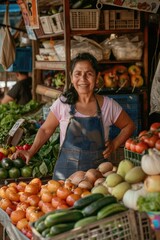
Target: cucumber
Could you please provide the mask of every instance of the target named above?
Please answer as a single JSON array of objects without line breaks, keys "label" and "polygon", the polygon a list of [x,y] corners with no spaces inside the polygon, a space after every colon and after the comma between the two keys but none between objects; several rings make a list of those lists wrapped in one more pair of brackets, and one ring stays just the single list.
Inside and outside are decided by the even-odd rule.
[{"label": "cucumber", "polygon": [[88,195],[82,198],[81,198],[75,202],[73,207],[77,209],[81,209],[87,206],[93,202],[105,196],[103,195],[105,194],[99,193],[95,193]]},{"label": "cucumber", "polygon": [[50,228],[46,228],[46,229],[42,231],[41,235],[44,237],[46,237],[48,233],[49,235],[50,231]]},{"label": "cucumber", "polygon": [[84,217],[81,211],[79,210],[70,210],[72,211],[67,212],[69,211],[63,212],[55,213],[46,217],[46,220],[45,218],[44,222],[46,226],[46,227],[50,227],[56,224],[69,222],[73,222],[77,221],[82,218]]},{"label": "cucumber", "polygon": [[86,206],[83,210],[82,208],[82,212],[85,217],[90,216],[96,215],[99,210],[105,206],[112,203],[116,203],[117,201],[116,197],[115,197],[111,195],[106,195],[108,196],[104,196],[104,197],[97,200],[93,202],[90,205]]},{"label": "cucumber", "polygon": [[44,220],[43,220],[40,222],[39,223],[36,228],[36,229],[39,233],[43,232],[46,228],[46,226],[44,222]]},{"label": "cucumber", "polygon": [[71,222],[73,223],[62,223],[52,226],[50,230],[50,236],[54,236],[61,233],[68,231],[74,228],[75,223]]},{"label": "cucumber", "polygon": [[89,216],[91,217],[87,217],[79,220],[75,223],[74,228],[83,227],[89,224],[97,221],[97,216]]},{"label": "cucumber", "polygon": [[40,222],[44,221],[46,217],[54,213],[52,212],[47,212],[49,213],[45,214],[42,216],[36,221],[35,221],[33,225],[36,229],[37,231],[37,227],[40,223]]},{"label": "cucumber", "polygon": [[127,210],[127,208],[123,205],[120,203],[113,203],[109,205],[104,207],[101,209],[100,210],[97,215],[97,219],[99,220],[112,215],[116,213],[121,212]]}]

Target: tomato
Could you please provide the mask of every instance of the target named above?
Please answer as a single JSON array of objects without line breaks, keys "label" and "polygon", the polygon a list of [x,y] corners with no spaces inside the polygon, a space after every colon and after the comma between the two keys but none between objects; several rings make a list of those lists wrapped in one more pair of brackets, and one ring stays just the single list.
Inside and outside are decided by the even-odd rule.
[{"label": "tomato", "polygon": [[159,134],[157,133],[160,132],[160,122],[154,122],[156,123],[152,123],[150,127],[150,129],[152,132],[153,130],[155,134]]},{"label": "tomato", "polygon": [[6,189],[9,187],[5,186],[2,186],[0,189],[0,198],[6,198]]},{"label": "tomato", "polygon": [[30,212],[30,213],[27,219],[30,221],[28,222],[32,222],[30,223],[37,221],[40,217],[44,215],[44,211],[43,213],[39,208],[37,208],[31,211]]},{"label": "tomato", "polygon": [[51,205],[53,204],[49,203],[45,202],[47,203],[43,203],[42,208],[41,207],[42,212],[47,213],[55,210],[55,208]]},{"label": "tomato", "polygon": [[24,150],[23,147],[24,146],[16,146],[16,150]]},{"label": "tomato", "polygon": [[29,150],[30,149],[32,145],[28,144],[24,144],[23,146],[23,150]]},{"label": "tomato", "polygon": [[61,197],[54,196],[52,199],[51,203],[54,208],[56,209],[59,205],[66,204],[66,201],[60,198]]},{"label": "tomato", "polygon": [[126,140],[125,144],[125,148],[129,150],[130,150],[130,144],[131,144],[133,140],[134,139],[130,138]]},{"label": "tomato", "polygon": [[51,202],[53,197],[53,194],[48,191],[49,192],[45,191],[47,192],[43,192],[41,196],[41,200],[44,202]]},{"label": "tomato", "polygon": [[56,192],[59,187],[61,187],[61,183],[57,181],[52,179],[53,180],[49,180],[47,186],[48,189],[51,193]]},{"label": "tomato", "polygon": [[146,130],[144,130],[140,132],[138,136],[140,140],[144,140],[144,137],[145,139],[148,135],[150,133]]},{"label": "tomato", "polygon": [[21,175],[20,169],[16,167],[12,167],[12,168],[8,170],[9,178],[13,178],[16,179],[20,177]]},{"label": "tomato", "polygon": [[136,140],[132,140],[132,142],[130,144],[130,149],[132,152],[136,152],[136,148],[135,150],[137,142]]},{"label": "tomato", "polygon": [[160,151],[160,139],[158,139],[155,144],[155,148]]},{"label": "tomato", "polygon": [[137,143],[135,147],[135,151],[140,154],[144,152],[144,151],[148,149],[148,146],[145,142],[141,141]]},{"label": "tomato", "polygon": [[152,135],[151,135],[145,138],[144,140],[145,144],[146,142],[150,148],[154,148],[155,146],[156,141],[160,138],[156,135],[154,134]]},{"label": "tomato", "polygon": [[73,194],[68,195],[66,199],[66,203],[71,207],[73,206],[75,202],[81,198],[81,196],[77,194],[71,193]]},{"label": "tomato", "polygon": [[40,197],[37,195],[32,195],[28,197],[27,202],[32,206],[38,206],[39,200],[40,202]]},{"label": "tomato", "polygon": [[36,184],[27,184],[25,188],[25,192],[27,192],[33,194],[38,194],[39,193],[39,189]]},{"label": "tomato", "polygon": [[0,160],[2,160],[5,156],[1,151],[0,154]]},{"label": "tomato", "polygon": [[11,215],[12,211],[15,211],[16,210],[16,206],[18,205],[13,204],[12,205],[7,207],[5,211],[9,216]]},{"label": "tomato", "polygon": [[19,230],[25,229],[23,228],[28,228],[28,224],[29,224],[28,220],[25,218],[20,219],[17,223],[16,226]]},{"label": "tomato", "polygon": [[15,210],[14,212],[13,210],[10,216],[11,221],[13,224],[17,224],[18,221],[24,218],[25,218],[26,214],[25,211],[21,210]]},{"label": "tomato", "polygon": [[9,151],[8,149],[4,148],[0,148],[0,152],[4,154],[6,157],[8,155]]},{"label": "tomato", "polygon": [[17,207],[16,205],[16,210],[21,210],[26,211],[26,209],[30,206],[29,203],[25,202],[18,202]]},{"label": "tomato", "polygon": [[17,152],[16,151],[16,147],[15,146],[11,146],[9,149],[11,153]]},{"label": "tomato", "polygon": [[28,230],[25,235],[28,237],[26,238],[32,239],[32,231],[30,230]]},{"label": "tomato", "polygon": [[56,194],[58,194],[56,195],[62,199],[66,199],[67,197],[71,192],[70,190],[64,187],[59,187],[57,190]]},{"label": "tomato", "polygon": [[11,200],[10,200],[6,198],[5,199],[1,199],[0,202],[0,208],[4,210],[5,211],[7,207],[11,207],[12,205],[12,204]]}]

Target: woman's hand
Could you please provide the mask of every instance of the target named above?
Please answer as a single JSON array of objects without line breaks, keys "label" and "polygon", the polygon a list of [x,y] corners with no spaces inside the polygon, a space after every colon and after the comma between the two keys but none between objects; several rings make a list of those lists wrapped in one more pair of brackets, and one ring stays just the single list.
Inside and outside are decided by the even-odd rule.
[{"label": "woman's hand", "polygon": [[106,148],[103,152],[103,155],[105,159],[109,157],[111,153],[115,150],[114,147],[114,145],[112,141],[108,140],[108,142],[107,140],[105,144]]},{"label": "woman's hand", "polygon": [[26,164],[28,164],[31,158],[31,154],[30,154],[29,150],[17,150],[14,154],[13,152],[12,159],[15,159],[19,157],[24,158],[26,162]]}]

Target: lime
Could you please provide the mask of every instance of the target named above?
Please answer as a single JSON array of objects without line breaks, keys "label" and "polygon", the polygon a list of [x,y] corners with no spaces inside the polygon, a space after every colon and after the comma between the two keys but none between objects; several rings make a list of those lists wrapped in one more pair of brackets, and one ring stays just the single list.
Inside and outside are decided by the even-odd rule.
[{"label": "lime", "polygon": [[27,165],[21,168],[21,176],[24,177],[32,177],[32,168],[29,166]]},{"label": "lime", "polygon": [[0,168],[0,179],[4,179],[8,178],[8,171],[6,169],[2,168]]},{"label": "lime", "polygon": [[21,176],[21,173],[19,169],[15,167],[12,167],[12,168],[8,170],[9,178],[15,178],[13,179],[18,178]]},{"label": "lime", "polygon": [[24,160],[20,158],[16,158],[18,159],[13,160],[13,163],[15,167],[20,168],[24,167],[26,164]]},{"label": "lime", "polygon": [[9,158],[3,158],[1,161],[1,163],[2,167],[8,170],[9,169],[13,167],[13,160],[12,160]]}]

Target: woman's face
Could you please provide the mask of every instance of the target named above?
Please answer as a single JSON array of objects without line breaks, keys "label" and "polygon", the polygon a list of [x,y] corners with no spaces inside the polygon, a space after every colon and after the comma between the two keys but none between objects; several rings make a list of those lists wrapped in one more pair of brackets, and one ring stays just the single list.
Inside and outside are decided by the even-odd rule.
[{"label": "woman's face", "polygon": [[89,61],[81,61],[76,63],[75,67],[71,76],[71,81],[74,87],[78,93],[79,94],[84,94],[88,93],[93,92],[95,87],[97,78],[96,73]]}]

